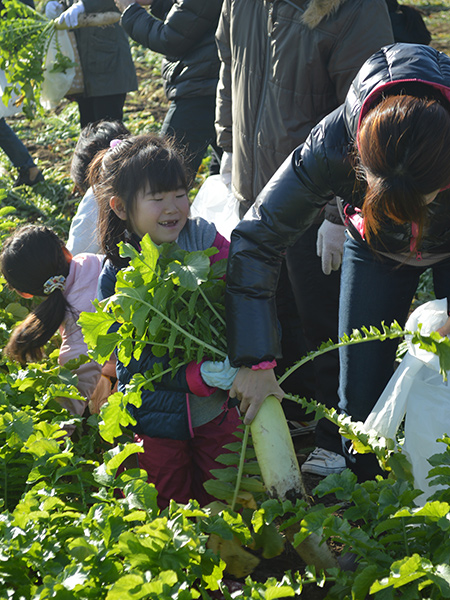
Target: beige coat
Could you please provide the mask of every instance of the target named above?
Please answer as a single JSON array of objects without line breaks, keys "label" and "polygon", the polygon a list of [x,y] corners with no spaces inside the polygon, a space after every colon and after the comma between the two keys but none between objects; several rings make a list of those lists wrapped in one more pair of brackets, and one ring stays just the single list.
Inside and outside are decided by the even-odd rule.
[{"label": "beige coat", "polygon": [[216,127],[219,145],[226,151],[233,152],[233,169],[232,182],[235,195],[246,204],[250,205],[267,182],[291,151],[305,140],[313,126],[343,102],[351,82],[364,61],[381,47],[394,41],[390,19],[384,0],[224,0],[220,21],[216,36],[221,60],[221,69],[217,95]]}]

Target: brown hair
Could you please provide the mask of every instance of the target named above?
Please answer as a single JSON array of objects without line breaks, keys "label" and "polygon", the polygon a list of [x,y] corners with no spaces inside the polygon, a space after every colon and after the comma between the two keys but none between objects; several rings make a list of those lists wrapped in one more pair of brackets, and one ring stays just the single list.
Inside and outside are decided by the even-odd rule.
[{"label": "brown hair", "polygon": [[367,181],[367,189],[362,209],[364,217],[366,238],[369,243],[372,236],[376,236],[387,217],[397,223],[417,222],[418,226],[418,237],[420,241],[427,216],[426,195],[446,187],[450,182],[450,114],[438,101],[406,95],[387,97],[368,113],[363,120],[358,135],[358,152],[359,164],[357,169]]},{"label": "brown hair", "polygon": [[[136,195],[141,191],[148,188],[152,194],[183,188],[187,190],[189,183],[183,156],[170,140],[150,134],[149,135],[129,136],[112,147],[97,154],[89,168],[89,176],[99,208],[98,223],[99,238],[104,253],[116,267],[121,268],[127,263],[120,257],[117,245],[121,241],[127,241],[132,230],[131,220],[135,206]],[[118,196],[124,205],[127,216],[127,221],[120,219],[111,208],[109,203],[112,196]]]},{"label": "brown hair", "polygon": [[44,285],[49,278],[59,275],[66,277],[69,271],[68,258],[64,251],[64,244],[52,230],[43,226],[28,225],[19,229],[5,241],[0,257],[0,269],[8,284],[17,291],[45,298],[14,330],[5,348],[5,354],[23,364],[29,361],[40,361],[43,356],[43,347],[55,333],[63,321],[69,306],[61,290],[56,289],[47,295],[44,291]]}]

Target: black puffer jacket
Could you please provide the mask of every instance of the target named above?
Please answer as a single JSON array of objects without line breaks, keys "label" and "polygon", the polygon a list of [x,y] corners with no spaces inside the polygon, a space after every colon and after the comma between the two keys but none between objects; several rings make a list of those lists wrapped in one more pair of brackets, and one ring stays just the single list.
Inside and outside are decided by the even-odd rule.
[{"label": "black puffer jacket", "polygon": [[154,0],[151,6],[151,14],[138,4],[133,4],[124,11],[121,20],[121,24],[129,36],[138,43],[165,56],[162,66],[165,93],[169,100],[184,97],[215,95],[220,65],[215,40],[215,34],[221,10],[222,0]]},{"label": "black puffer jacket", "polygon": [[[286,246],[293,244],[315,219],[317,215],[333,196],[342,197],[343,203],[361,207],[364,190],[358,188],[351,158],[360,118],[373,104],[382,92],[388,93],[399,81],[407,93],[417,94],[419,80],[441,91],[450,102],[450,58],[430,47],[410,44],[395,44],[383,48],[372,56],[362,67],[352,84],[344,104],[321,121],[312,131],[306,141],[291,154],[265,187],[253,208],[233,232],[227,275],[227,328],[230,358],[233,365],[250,365],[280,357],[276,317],[275,294],[279,268]],[[424,232],[421,249],[433,253],[450,252],[450,190],[440,192],[431,205],[429,223]],[[396,253],[410,251],[411,225],[386,225],[378,239],[384,250]]]}]

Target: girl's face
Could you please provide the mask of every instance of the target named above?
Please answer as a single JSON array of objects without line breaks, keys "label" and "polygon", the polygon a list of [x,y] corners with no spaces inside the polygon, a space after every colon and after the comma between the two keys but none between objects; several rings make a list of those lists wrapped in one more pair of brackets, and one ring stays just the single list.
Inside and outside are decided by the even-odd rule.
[{"label": "girl's face", "polygon": [[131,221],[134,232],[141,237],[148,233],[153,242],[158,245],[167,242],[175,242],[187,221],[190,207],[186,189],[182,188],[173,191],[169,191],[153,194],[147,188],[137,194]]}]

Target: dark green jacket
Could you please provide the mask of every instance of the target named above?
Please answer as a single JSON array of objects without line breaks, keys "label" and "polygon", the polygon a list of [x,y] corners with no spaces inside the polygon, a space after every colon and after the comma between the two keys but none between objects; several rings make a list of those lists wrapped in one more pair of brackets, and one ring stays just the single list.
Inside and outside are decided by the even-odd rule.
[{"label": "dark green jacket", "polygon": [[[128,38],[119,23],[106,27],[87,27],[74,30],[83,74],[85,89],[84,93],[85,97],[105,96],[126,93],[137,89],[137,81],[135,69],[130,50]],[[86,14],[114,11],[118,12],[113,0],[83,0]],[[66,0],[63,5],[69,6],[75,2]]]}]

